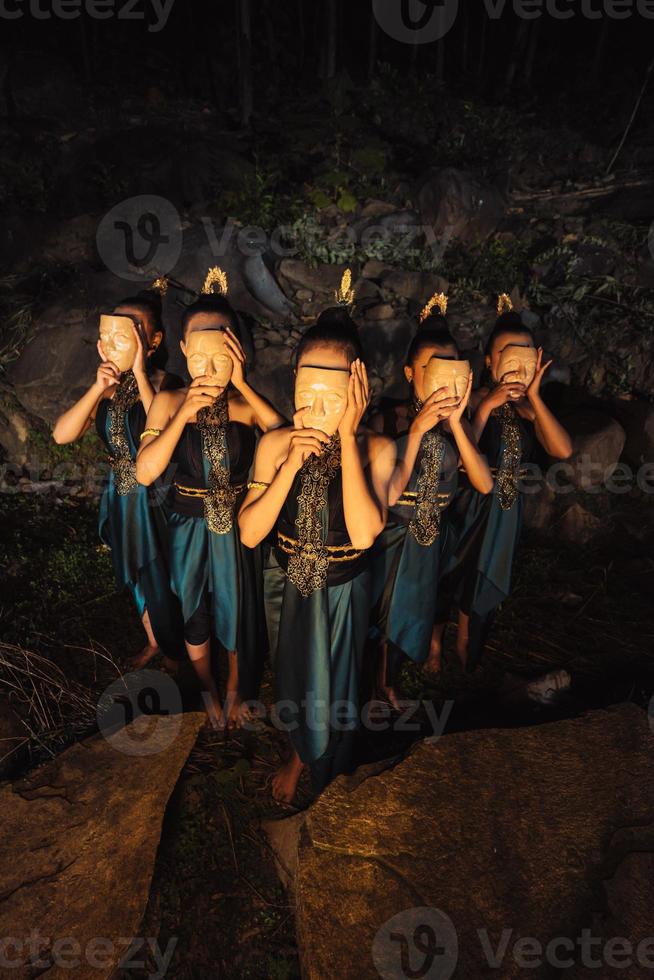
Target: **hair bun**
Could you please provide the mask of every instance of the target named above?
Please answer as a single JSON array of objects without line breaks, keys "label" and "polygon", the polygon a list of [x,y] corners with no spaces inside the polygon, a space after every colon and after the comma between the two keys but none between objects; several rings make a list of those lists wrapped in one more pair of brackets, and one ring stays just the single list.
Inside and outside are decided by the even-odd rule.
[{"label": "hair bun", "polygon": [[351,315],[346,307],[342,305],[325,308],[319,315],[315,325],[320,327],[331,325],[351,330],[354,334],[358,335],[359,331],[358,325]]}]

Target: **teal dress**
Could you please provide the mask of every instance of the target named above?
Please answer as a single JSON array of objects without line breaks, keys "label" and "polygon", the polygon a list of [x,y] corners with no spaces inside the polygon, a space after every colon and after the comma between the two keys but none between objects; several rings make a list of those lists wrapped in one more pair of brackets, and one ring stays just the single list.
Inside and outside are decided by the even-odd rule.
[{"label": "teal dress", "polygon": [[512,569],[522,527],[523,502],[519,487],[511,504],[502,498],[501,481],[498,477],[511,461],[506,456],[512,451],[514,477],[519,478],[520,468],[531,460],[535,445],[534,426],[514,412],[512,416],[519,436],[519,446],[511,450],[505,422],[498,413],[491,414],[479,442],[480,451],[485,455],[496,479],[492,494],[484,495],[477,492],[463,475],[459,492],[447,512],[447,534],[443,561],[442,594],[449,596],[450,602],[469,617],[468,670],[474,669],[481,660],[488,634],[498,607],[511,593]]},{"label": "teal dress", "polygon": [[[209,484],[210,463],[203,450],[202,439],[197,423],[187,424],[172,456],[176,465],[175,486],[169,522],[172,587],[182,606],[185,636],[190,643],[203,643],[211,632],[225,651],[237,651],[239,678],[239,695],[244,700],[255,699],[258,693],[264,657],[267,649],[263,596],[261,550],[247,548],[241,543],[236,515],[247,490],[247,481],[254,456],[256,439],[253,428],[230,420],[226,426],[226,464],[232,486],[237,489],[231,529],[224,534],[210,530],[204,516],[204,494]],[[193,635],[199,621],[208,625],[201,635]]]},{"label": "teal dress", "polygon": [[370,578],[368,552],[356,552],[350,545],[343,512],[342,471],[339,467],[327,489],[327,503],[320,516],[329,562],[324,584],[309,595],[302,594],[288,575],[290,558],[297,535],[298,498],[301,488],[302,470],[298,473],[278,519],[273,550],[267,569],[268,612],[275,624],[272,632],[277,635],[275,666],[275,685],[278,716],[288,731],[292,743],[302,761],[309,765],[313,789],[318,793],[338,774],[351,771],[354,766],[354,742],[359,724],[362,665],[370,607]]},{"label": "teal dress", "polygon": [[[183,625],[180,606],[170,586],[168,543],[168,522],[164,488],[160,486],[150,489],[134,482],[127,493],[119,493],[117,476],[114,470],[116,447],[112,440],[112,399],[102,399],[96,414],[96,429],[108,452],[112,467],[100,500],[99,537],[110,549],[116,584],[119,589],[129,586],[141,618],[146,608],[155,638],[164,655],[172,660],[184,657]],[[135,460],[146,417],[143,403],[139,400],[123,413],[123,425],[131,462]]]},{"label": "teal dress", "polygon": [[[442,430],[443,453],[438,482],[437,501],[441,516],[441,531],[429,544],[420,544],[410,527],[416,511],[417,488],[424,453],[421,447],[408,485],[395,506],[390,508],[386,527],[373,546],[371,557],[373,600],[372,626],[374,633],[381,634],[390,644],[389,673],[394,673],[390,660],[397,667],[395,654],[399,651],[418,664],[424,663],[429,653],[432,632],[437,610],[441,557],[447,532],[445,512],[456,491],[458,476],[458,452],[453,436]],[[406,442],[406,433],[400,438]]]}]

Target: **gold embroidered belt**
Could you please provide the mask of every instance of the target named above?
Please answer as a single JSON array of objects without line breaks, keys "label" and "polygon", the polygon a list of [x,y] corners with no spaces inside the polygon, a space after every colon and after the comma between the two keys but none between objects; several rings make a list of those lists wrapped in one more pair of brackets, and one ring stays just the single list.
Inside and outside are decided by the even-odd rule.
[{"label": "gold embroidered belt", "polygon": [[[366,553],[356,549],[350,544],[341,546],[325,546],[328,553],[329,562],[342,562],[355,560]],[[292,538],[278,531],[277,537],[279,546],[282,551],[289,555],[295,554],[298,544],[297,539]]]},{"label": "gold embroidered belt", "polygon": [[[518,471],[517,476],[519,478],[524,478],[529,476],[531,472],[529,468],[522,468]],[[493,478],[496,478],[499,472],[498,468],[492,467],[490,471]]]},{"label": "gold embroidered belt", "polygon": [[[181,495],[196,498],[204,498],[210,492],[208,488],[201,488],[187,487],[178,483],[175,483],[175,488]],[[229,488],[235,492],[238,493],[246,488],[247,484],[242,484],[240,485],[234,485]]]},{"label": "gold embroidered belt", "polygon": [[[415,506],[417,499],[417,492],[404,491],[394,506]],[[445,508],[448,504],[451,498],[451,494],[447,493],[440,493],[437,495],[438,499],[438,506],[441,508]]]}]

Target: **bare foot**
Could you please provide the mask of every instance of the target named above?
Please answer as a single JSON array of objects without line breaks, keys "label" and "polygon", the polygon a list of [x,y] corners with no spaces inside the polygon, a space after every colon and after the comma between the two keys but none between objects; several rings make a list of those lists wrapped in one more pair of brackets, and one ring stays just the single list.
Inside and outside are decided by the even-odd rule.
[{"label": "bare foot", "polygon": [[228,730],[233,730],[242,728],[245,723],[254,719],[248,705],[244,703],[236,691],[227,691],[227,695],[225,704],[226,726]]},{"label": "bare foot", "polygon": [[207,730],[225,730],[225,717],[218,696],[213,697],[207,692],[203,692],[202,696],[207,714],[207,719],[203,727]]},{"label": "bare foot", "polygon": [[140,652],[129,660],[130,666],[134,669],[141,669],[151,662],[157,655],[160,651],[160,647],[147,643]]},{"label": "bare foot", "polygon": [[272,794],[274,799],[280,803],[291,804],[294,798],[301,773],[303,768],[303,764],[295,752],[292,757],[283,765],[278,769],[272,781]]},{"label": "bare foot", "polygon": [[426,673],[434,675],[438,674],[441,669],[441,650],[439,645],[439,649],[431,649],[427,658],[423,665],[423,669]]}]

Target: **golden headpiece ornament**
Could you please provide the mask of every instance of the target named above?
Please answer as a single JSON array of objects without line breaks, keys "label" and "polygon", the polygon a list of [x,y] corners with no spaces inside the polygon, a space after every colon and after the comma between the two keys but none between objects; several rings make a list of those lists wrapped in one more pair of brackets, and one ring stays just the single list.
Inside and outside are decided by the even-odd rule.
[{"label": "golden headpiece ornament", "polygon": [[497,307],[497,315],[500,316],[513,310],[513,304],[510,297],[507,293],[503,293],[498,296]]},{"label": "golden headpiece ornament", "polygon": [[355,293],[351,286],[352,280],[352,274],[350,269],[346,269],[342,277],[339,289],[335,291],[335,297],[336,301],[339,305],[350,306],[354,303]]},{"label": "golden headpiece ornament", "polygon": [[159,292],[162,297],[165,296],[168,290],[169,283],[166,276],[161,276],[153,281],[149,289]]},{"label": "golden headpiece ornament", "polygon": [[430,316],[435,306],[437,306],[442,316],[446,315],[448,303],[448,297],[443,292],[436,293],[432,296],[419,315],[419,322],[421,323]]},{"label": "golden headpiece ornament", "polygon": [[203,294],[212,294],[217,292],[224,296],[228,294],[228,282],[226,273],[218,266],[209,268],[201,292]]}]

